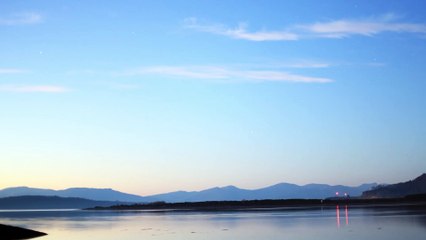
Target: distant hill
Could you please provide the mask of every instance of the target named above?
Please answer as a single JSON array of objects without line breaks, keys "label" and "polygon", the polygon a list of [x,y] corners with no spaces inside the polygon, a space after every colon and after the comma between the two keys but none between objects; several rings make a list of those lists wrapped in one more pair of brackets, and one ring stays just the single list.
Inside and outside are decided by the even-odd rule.
[{"label": "distant hill", "polygon": [[388,198],[403,197],[409,195],[422,194],[426,194],[426,173],[425,173],[413,180],[405,182],[395,184],[387,185],[381,185],[371,190],[363,192],[362,197],[367,198]]},{"label": "distant hill", "polygon": [[54,196],[18,196],[16,197],[12,197],[0,198],[0,209],[76,209],[89,208],[98,206],[102,206],[106,207],[115,205],[128,204],[124,202],[98,201],[91,200],[79,198],[66,198]]},{"label": "distant hill", "polygon": [[143,197],[136,195],[124,193],[110,189],[84,188],[70,188],[62,190],[56,190],[35,188],[23,187],[13,187],[0,190],[0,197],[25,196],[35,195],[38,196],[48,196],[71,197],[84,198],[86,199],[102,201],[112,201],[135,202],[145,202],[145,199]]},{"label": "distant hill", "polygon": [[171,202],[188,202],[211,201],[230,201],[249,200],[272,199],[322,199],[334,196],[337,191],[342,194],[346,193],[351,196],[360,196],[365,191],[377,185],[376,183],[369,184],[365,184],[355,187],[351,187],[339,185],[334,186],[323,184],[310,184],[302,186],[286,183],[281,183],[269,187],[252,190],[242,189],[232,186],[211,188],[203,191],[194,191],[188,192],[184,191],[180,191],[162,194],[148,196],[149,200]]},{"label": "distant hill", "polygon": [[57,190],[23,187],[6,188],[0,191],[0,197],[27,196],[47,196],[70,197],[82,198],[99,201],[117,201],[139,203],[156,202],[154,201],[177,202],[221,201],[257,200],[266,199],[321,199],[335,196],[335,192],[346,193],[351,196],[360,196],[364,191],[368,190],[377,185],[376,183],[368,184],[364,184],[356,187],[352,187],[340,185],[333,186],[324,184],[310,184],[302,186],[288,183],[281,183],[267,187],[253,190],[243,189],[234,186],[216,187],[200,191],[179,191],[142,197],[142,196],[124,193],[110,189],[82,188],[71,188],[63,190]]}]

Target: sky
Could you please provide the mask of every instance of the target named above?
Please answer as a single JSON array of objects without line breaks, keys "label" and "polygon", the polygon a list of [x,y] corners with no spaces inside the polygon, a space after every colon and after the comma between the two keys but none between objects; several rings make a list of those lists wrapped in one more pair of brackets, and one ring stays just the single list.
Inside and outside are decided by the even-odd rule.
[{"label": "sky", "polygon": [[23,186],[58,189],[73,187],[113,188],[121,191],[144,195],[181,190],[195,191],[218,186],[234,185],[242,188],[253,189],[284,182],[302,185],[310,183],[341,184],[354,186],[364,183],[395,183],[412,179],[426,171],[426,26],[426,1],[377,1],[303,0],[223,1],[209,0],[139,1],[29,1],[2,0],[0,8],[0,188]]}]

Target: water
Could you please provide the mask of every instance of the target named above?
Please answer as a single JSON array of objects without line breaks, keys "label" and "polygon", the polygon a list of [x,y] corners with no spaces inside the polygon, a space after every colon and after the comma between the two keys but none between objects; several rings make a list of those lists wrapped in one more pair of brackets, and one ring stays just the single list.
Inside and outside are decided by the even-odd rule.
[{"label": "water", "polygon": [[218,239],[248,240],[257,239],[267,240],[284,239],[384,239],[388,240],[397,239],[424,240],[426,235],[426,207],[374,207],[358,208],[343,206],[337,206],[328,208],[294,209],[275,211],[214,212],[163,212],[129,211],[122,212],[110,211],[83,211],[79,210],[67,211],[32,211],[28,212],[10,211],[0,212],[0,223],[24,227],[45,232],[50,235],[37,239],[44,240],[74,239],[89,240],[104,240],[121,239],[125,240],[148,239],[170,240],[181,239],[207,240]]}]

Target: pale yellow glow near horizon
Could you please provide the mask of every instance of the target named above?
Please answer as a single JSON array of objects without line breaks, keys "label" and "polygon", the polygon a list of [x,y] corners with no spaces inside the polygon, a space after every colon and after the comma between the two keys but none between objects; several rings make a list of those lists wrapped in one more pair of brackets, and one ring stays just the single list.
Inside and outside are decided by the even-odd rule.
[{"label": "pale yellow glow near horizon", "polygon": [[288,170],[277,168],[273,169],[253,166],[249,168],[242,169],[239,165],[230,163],[224,168],[210,160],[190,165],[179,164],[182,160],[178,158],[174,161],[167,161],[168,157],[158,158],[152,157],[142,163],[138,158],[122,155],[123,158],[127,156],[127,161],[113,161],[118,156],[92,155],[86,152],[77,152],[72,156],[64,156],[57,151],[50,151],[46,153],[39,154],[20,152],[2,157],[9,160],[0,170],[0,189],[22,186],[37,188],[53,189],[57,190],[76,187],[99,188],[111,188],[118,191],[144,196],[183,190],[184,191],[198,191],[216,187],[222,187],[230,185],[245,189],[257,189],[284,182],[302,185],[313,183],[356,186],[361,184],[374,182],[381,183],[393,183],[410,180],[410,178],[403,178],[391,181],[384,179],[379,175],[369,180],[360,177],[356,178],[357,182],[350,182],[343,172],[327,175],[327,177],[316,178],[308,173],[300,174],[289,165]]}]

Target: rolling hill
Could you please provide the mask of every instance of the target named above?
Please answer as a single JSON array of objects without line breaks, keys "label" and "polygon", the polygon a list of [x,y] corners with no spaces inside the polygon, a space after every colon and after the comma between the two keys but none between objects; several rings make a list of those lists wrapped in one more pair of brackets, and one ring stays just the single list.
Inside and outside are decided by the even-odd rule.
[{"label": "rolling hill", "polygon": [[252,190],[242,189],[232,186],[210,188],[202,191],[194,191],[188,192],[184,191],[180,191],[162,194],[148,196],[150,200],[170,202],[187,202],[210,201],[230,201],[249,200],[272,199],[321,199],[334,196],[336,192],[345,193],[351,196],[360,196],[364,191],[368,190],[377,185],[376,183],[369,184],[365,184],[355,187],[351,187],[339,185],[334,186],[323,184],[310,184],[302,186],[286,183],[281,183],[269,187]]},{"label": "rolling hill", "polygon": [[81,198],[100,201],[111,201],[134,202],[144,202],[145,198],[137,195],[129,194],[110,189],[86,188],[70,188],[62,190],[56,190],[36,188],[22,187],[13,187],[0,190],[0,197],[27,196],[47,196],[70,197]]},{"label": "rolling hill", "polygon": [[426,194],[426,172],[420,176],[412,180],[395,184],[386,185],[382,185],[378,186],[372,190],[366,191],[362,194],[362,197],[367,198],[386,198],[403,197],[409,195]]},{"label": "rolling hill", "polygon": [[128,204],[128,202],[97,201],[80,198],[68,198],[53,196],[16,196],[14,197],[10,197],[0,198],[0,209],[76,209],[89,208],[99,206],[104,206],[106,207],[116,205],[124,204]]},{"label": "rolling hill", "polygon": [[141,196],[124,193],[110,189],[82,188],[72,188],[61,190],[42,189],[25,187],[7,188],[0,191],[0,197],[31,196],[56,196],[66,198],[80,198],[98,201],[115,201],[141,203],[160,201],[172,202],[224,201],[254,200],[267,199],[321,199],[334,196],[336,192],[345,193],[351,196],[357,196],[377,185],[376,183],[368,184],[364,184],[356,187],[352,187],[340,185],[310,184],[302,186],[288,183],[281,183],[267,187],[253,190],[243,189],[234,186],[216,187],[200,191],[179,191],[160,194],[147,196]]}]

